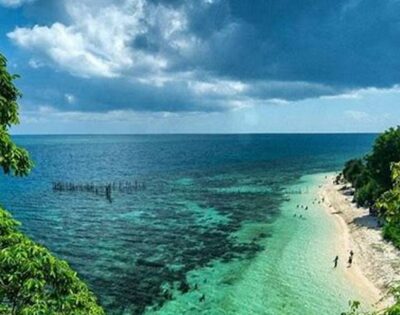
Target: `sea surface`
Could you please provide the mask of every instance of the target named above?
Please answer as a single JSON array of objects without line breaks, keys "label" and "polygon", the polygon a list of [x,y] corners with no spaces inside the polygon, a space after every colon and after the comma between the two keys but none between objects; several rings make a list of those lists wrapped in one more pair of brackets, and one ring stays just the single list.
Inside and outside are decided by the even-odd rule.
[{"label": "sea surface", "polygon": [[[325,221],[316,206],[310,206],[315,196],[314,189],[322,179],[322,175],[312,175],[340,170],[346,160],[363,155],[369,150],[376,134],[297,135],[176,135],[16,136],[15,140],[29,150],[36,165],[32,174],[25,178],[0,177],[0,201],[23,224],[22,229],[31,237],[68,262],[89,285],[109,314],[320,314],[341,314],[349,299],[362,299],[361,294],[344,282],[341,272],[334,272],[331,265],[334,253],[330,248],[333,226]],[[112,193],[109,199],[101,189],[108,184],[112,185]],[[298,204],[310,204],[309,212],[299,210]],[[55,182],[70,189],[54,190]]]}]

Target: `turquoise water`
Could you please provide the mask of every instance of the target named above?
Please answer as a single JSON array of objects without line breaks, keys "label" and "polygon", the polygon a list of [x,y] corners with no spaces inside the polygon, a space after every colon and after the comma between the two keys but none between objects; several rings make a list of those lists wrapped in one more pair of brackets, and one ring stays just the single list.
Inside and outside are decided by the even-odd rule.
[{"label": "turquoise water", "polygon": [[[350,287],[341,271],[331,269],[335,253],[330,243],[335,229],[320,210],[311,206],[302,219],[293,216],[297,203],[310,203],[314,195],[311,188],[322,178],[307,175],[339,169],[346,159],[361,155],[368,151],[375,135],[241,135],[219,136],[171,135],[167,136],[61,136],[17,137],[17,141],[29,149],[36,163],[36,168],[30,177],[24,179],[2,178],[0,182],[0,200],[22,222],[24,231],[70,263],[87,282],[110,314],[337,314],[346,307],[348,299],[363,299],[356,288]],[[115,191],[111,203],[103,196],[87,192],[58,192],[51,189],[56,181],[102,185],[109,182],[136,181],[145,184],[146,189],[129,192]],[[303,194],[293,193],[301,189]]]},{"label": "turquoise water", "polygon": [[[261,241],[264,248],[255,258],[244,262],[239,260],[228,264],[217,262],[208,267],[190,272],[187,276],[192,287],[197,284],[198,289],[183,295],[176,291],[175,299],[165,304],[161,310],[149,311],[145,314],[269,314],[287,314],[332,315],[348,309],[348,300],[362,301],[364,309],[368,309],[370,303],[360,289],[349,282],[344,272],[346,267],[340,266],[333,270],[333,258],[337,254],[333,242],[337,231],[334,221],[329,219],[321,205],[313,202],[317,195],[317,187],[324,182],[326,173],[303,176],[294,184],[287,187],[287,200],[281,206],[281,215],[273,224],[257,223],[246,223],[235,236],[241,242],[248,242],[265,230],[273,232],[271,238]],[[207,299],[199,305],[199,299],[204,293]],[[296,205],[308,205],[308,210],[301,209]]]}]

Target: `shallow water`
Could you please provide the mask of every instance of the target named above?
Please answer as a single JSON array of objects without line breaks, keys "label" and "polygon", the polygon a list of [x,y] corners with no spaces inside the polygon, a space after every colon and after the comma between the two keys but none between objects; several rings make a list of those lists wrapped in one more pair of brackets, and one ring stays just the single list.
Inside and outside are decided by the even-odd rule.
[{"label": "shallow water", "polygon": [[[281,216],[272,224],[260,223],[249,223],[244,225],[235,237],[242,242],[250,241],[264,231],[271,231],[272,237],[261,241],[264,248],[253,260],[237,261],[226,264],[218,262],[209,267],[193,271],[188,274],[189,284],[197,289],[183,295],[176,291],[174,300],[165,304],[161,310],[150,311],[146,314],[269,314],[285,314],[332,315],[348,309],[348,300],[357,300],[362,302],[365,309],[369,307],[368,302],[359,288],[348,282],[344,272],[346,266],[339,262],[338,268],[333,269],[333,258],[337,255],[333,241],[336,230],[333,220],[328,220],[324,209],[316,201],[313,205],[318,185],[324,181],[326,173],[304,176],[294,184],[287,187],[288,200],[281,205]],[[207,298],[202,302],[198,301],[203,295]],[[307,205],[308,209],[301,208],[297,205]]]},{"label": "shallow water", "polygon": [[[375,135],[284,135],[172,136],[63,136],[17,137],[17,141],[29,148],[37,165],[32,175],[25,179],[1,178],[0,183],[0,200],[23,224],[23,228],[31,237],[47,246],[56,254],[69,261],[99,297],[109,314],[139,314],[144,313],[179,314],[336,314],[345,307],[349,298],[359,298],[358,293],[347,287],[340,272],[332,273],[331,262],[335,254],[329,249],[332,227],[321,218],[317,209],[310,209],[305,219],[294,218],[292,213],[298,198],[312,198],[312,182],[317,179],[302,175],[339,169],[346,159],[364,154],[370,147]],[[94,182],[99,184],[107,182],[133,180],[146,183],[146,189],[129,193],[114,193],[112,203],[102,196],[80,192],[52,192],[52,182],[61,180],[79,183]],[[308,194],[296,194],[292,191],[309,187]]]}]

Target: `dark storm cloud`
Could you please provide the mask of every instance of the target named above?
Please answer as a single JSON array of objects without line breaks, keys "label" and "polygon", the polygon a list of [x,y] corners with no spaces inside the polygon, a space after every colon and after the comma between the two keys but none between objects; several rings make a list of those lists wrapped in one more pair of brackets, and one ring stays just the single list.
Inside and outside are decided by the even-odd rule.
[{"label": "dark storm cloud", "polygon": [[[189,17],[191,32],[205,40],[204,46],[188,60],[182,58],[179,67],[200,68],[224,76],[229,76],[242,80],[257,79],[272,80],[305,81],[332,85],[343,88],[375,86],[390,86],[400,81],[400,60],[397,56],[400,46],[400,2],[392,0],[375,1],[366,0],[313,1],[267,0],[249,1],[232,0],[228,1],[217,1],[211,6],[197,5],[183,5]],[[167,3],[179,7],[180,1],[159,1],[157,3]]]},{"label": "dark storm cloud", "polygon": [[230,0],[230,18],[240,23],[234,37],[224,39],[211,37],[210,62],[206,64],[209,69],[224,75],[228,75],[245,80],[254,78],[261,79],[316,82],[346,88],[373,86],[390,86],[400,81],[400,60],[397,56],[400,46],[400,2],[388,0],[380,1],[367,0],[353,1],[291,1],[287,0],[271,1],[250,1]]},{"label": "dark storm cloud", "polygon": [[[152,6],[146,14],[151,15],[161,8],[179,12],[185,19],[184,26],[174,38],[167,38],[166,22],[169,15],[152,17],[142,16],[138,21],[146,26],[145,31],[136,33],[130,29],[129,49],[140,53],[140,58],[147,55],[167,60],[167,66],[158,71],[144,66],[139,70],[128,67],[121,67],[115,70],[119,76],[81,78],[67,68],[55,58],[46,66],[39,69],[21,68],[24,78],[21,83],[34,104],[46,103],[64,110],[103,111],[115,109],[127,109],[157,111],[199,111],[224,110],[223,102],[267,101],[271,99],[295,100],[336,94],[353,89],[369,87],[389,87],[400,83],[400,40],[400,2],[392,0],[347,0],[327,1],[258,0],[246,1],[240,0],[188,1],[166,0],[147,0]],[[59,2],[39,0],[23,8],[24,15],[34,23],[49,26],[57,20],[69,27],[73,22]],[[224,82],[242,83],[245,88],[233,89],[222,93],[218,90],[224,86]],[[37,51],[31,47],[22,47],[27,49],[26,63],[32,56],[44,57],[48,51]],[[152,83],[157,76],[168,78],[162,84]],[[65,97],[66,93],[74,95],[76,102],[68,102]],[[116,7],[126,4],[125,0],[113,1]],[[102,5],[110,5],[110,0],[101,0]],[[98,52],[101,58],[108,52]],[[45,89],[49,94],[36,92]]]}]

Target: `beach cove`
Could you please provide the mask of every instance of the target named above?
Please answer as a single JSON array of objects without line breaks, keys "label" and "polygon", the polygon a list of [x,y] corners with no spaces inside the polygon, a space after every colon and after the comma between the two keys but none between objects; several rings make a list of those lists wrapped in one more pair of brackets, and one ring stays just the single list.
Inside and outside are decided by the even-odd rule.
[{"label": "beach cove", "polygon": [[[348,309],[348,300],[361,300],[366,307],[372,303],[362,288],[353,288],[352,281],[345,278],[347,254],[340,254],[339,267],[333,271],[333,258],[340,253],[336,249],[336,220],[314,199],[318,198],[318,187],[325,182],[325,173],[339,169],[350,157],[363,155],[371,145],[374,135],[259,135],[197,136],[67,136],[22,137],[18,140],[34,154],[37,167],[27,180],[3,177],[0,183],[0,194],[5,206],[22,224],[23,231],[37,242],[44,245],[60,258],[67,260],[95,293],[108,314],[246,314],[321,314],[336,314]],[[86,192],[53,191],[53,183],[62,180],[78,184],[93,182],[100,185],[111,182],[145,182],[147,189],[131,192],[114,192],[110,203],[106,197]],[[358,263],[359,250],[355,250],[355,267]],[[113,150],[103,151],[112,144]]]},{"label": "beach cove", "polygon": [[[361,301],[363,310],[373,310],[387,303],[377,303],[382,296],[382,292],[370,279],[365,277],[365,264],[361,262],[366,257],[360,257],[359,247],[354,244],[346,226],[340,223],[329,211],[333,211],[326,198],[333,195],[331,190],[326,196],[327,187],[331,188],[332,174],[323,173],[303,176],[296,184],[287,187],[287,200],[281,205],[281,217],[271,225],[250,224],[239,231],[238,238],[245,242],[264,229],[272,229],[272,237],[265,241],[265,250],[258,254],[256,258],[245,264],[241,262],[225,264],[217,263],[210,267],[190,273],[189,277],[191,286],[198,286],[198,290],[181,295],[177,294],[174,300],[166,303],[162,309],[154,312],[154,314],[299,314],[315,315],[319,314],[334,315],[348,309],[348,301],[353,300]],[[353,265],[348,269],[347,262],[348,254],[351,249],[356,251]],[[333,258],[339,254],[338,268],[333,268]],[[205,295],[205,300],[201,304],[198,299]]]}]

